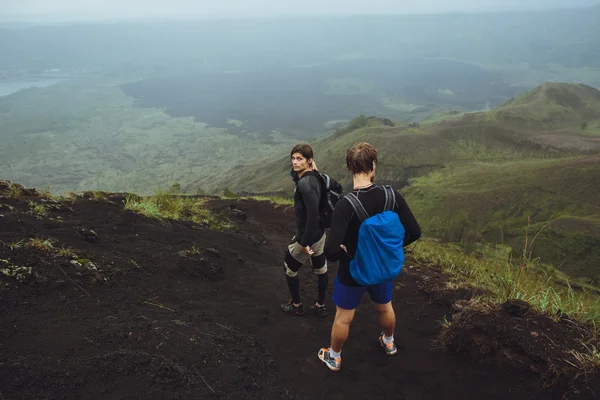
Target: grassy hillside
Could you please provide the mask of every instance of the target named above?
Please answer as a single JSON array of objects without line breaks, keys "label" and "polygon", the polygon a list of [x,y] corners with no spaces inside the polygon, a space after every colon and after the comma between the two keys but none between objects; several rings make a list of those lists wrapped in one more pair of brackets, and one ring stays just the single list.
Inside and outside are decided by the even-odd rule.
[{"label": "grassy hillside", "polygon": [[198,188],[204,190],[216,181],[222,171],[257,160],[263,155],[272,153],[278,146],[289,147],[294,143],[275,135],[267,139],[240,138],[223,129],[212,127],[188,117],[172,118],[159,108],[138,108],[133,98],[125,95],[118,86],[118,81],[90,79],[72,81],[45,88],[30,89],[0,99],[0,177],[22,182],[26,186],[43,187],[49,186],[53,193],[90,190],[132,191],[142,194],[153,193],[158,186],[164,187],[179,182],[183,188],[194,194]]},{"label": "grassy hillside", "polygon": [[[314,142],[315,157],[320,170],[332,174],[348,189],[352,181],[345,168],[345,151],[352,143],[367,140],[379,149],[380,157],[377,173],[377,182],[392,184],[404,193],[424,227],[426,235],[463,243],[488,241],[510,245],[516,251],[526,250],[574,276],[600,281],[600,273],[594,270],[600,258],[600,136],[595,133],[600,121],[600,91],[583,85],[550,83],[543,85],[489,112],[471,113],[440,121],[435,115],[431,122],[390,127],[379,124],[376,120],[358,117],[347,127],[322,140]],[[287,150],[278,159],[265,161],[253,168],[237,171],[228,181],[232,189],[241,192],[290,194],[293,188],[289,173],[289,158]],[[532,246],[530,241],[541,229]],[[582,122],[588,122],[583,130]],[[529,242],[525,247],[526,234]]]},{"label": "grassy hillside", "polygon": [[[439,237],[450,242],[489,242],[505,244],[520,251],[524,248],[545,261],[558,266],[571,276],[587,277],[600,281],[600,271],[595,270],[600,256],[600,156],[584,156],[564,159],[534,160],[516,161],[512,163],[491,163],[475,162],[462,165],[450,165],[446,168],[415,180],[405,189],[404,194],[429,236]],[[525,244],[525,234],[529,234],[529,243]]]},{"label": "grassy hillside", "polygon": [[510,100],[496,110],[482,114],[483,120],[516,124],[526,127],[533,127],[545,129],[556,129],[590,121],[595,121],[599,118],[600,102],[600,91],[592,87],[581,84],[545,83],[516,98]]}]

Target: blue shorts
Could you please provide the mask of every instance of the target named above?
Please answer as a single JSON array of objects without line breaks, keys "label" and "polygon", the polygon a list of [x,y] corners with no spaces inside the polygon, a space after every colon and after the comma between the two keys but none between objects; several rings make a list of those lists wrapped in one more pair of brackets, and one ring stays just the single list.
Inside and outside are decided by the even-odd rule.
[{"label": "blue shorts", "polygon": [[380,304],[388,304],[392,299],[392,295],[393,281],[386,282],[375,286],[347,286],[340,283],[336,275],[334,286],[334,291],[332,299],[335,305],[343,309],[350,310],[357,308],[366,292],[368,292],[373,302]]}]

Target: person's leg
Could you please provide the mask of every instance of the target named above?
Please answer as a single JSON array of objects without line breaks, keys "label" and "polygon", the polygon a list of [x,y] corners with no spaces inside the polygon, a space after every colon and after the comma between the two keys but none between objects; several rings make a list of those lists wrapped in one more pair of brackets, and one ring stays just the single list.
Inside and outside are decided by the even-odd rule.
[{"label": "person's leg", "polygon": [[379,338],[380,345],[385,349],[387,355],[395,355],[397,352],[397,348],[394,340],[395,320],[396,322],[395,313],[391,302],[392,294],[393,282],[388,282],[386,283],[369,288],[369,292],[372,299],[376,305],[376,309],[379,315],[379,319],[382,332]]},{"label": "person's leg", "polygon": [[322,317],[327,315],[327,311],[325,307],[325,298],[328,285],[327,263],[324,251],[325,233],[320,240],[311,247],[314,253],[311,260],[313,271],[318,277],[318,295],[315,307],[316,314]]},{"label": "person's leg", "polygon": [[292,313],[298,315],[302,315],[304,311],[302,305],[300,295],[300,289],[299,280],[297,274],[304,261],[309,258],[307,254],[301,252],[301,247],[296,241],[288,246],[285,253],[284,266],[288,286],[291,296],[291,300],[287,303],[281,305],[281,309],[285,312]]},{"label": "person's leg", "polygon": [[336,313],[331,333],[331,349],[336,353],[341,353],[343,346],[348,338],[350,326],[355,314],[355,309],[347,310],[336,306]]},{"label": "person's leg", "polygon": [[333,300],[336,305],[336,313],[331,332],[331,343],[329,348],[323,348],[319,350],[318,356],[332,371],[338,371],[341,367],[341,352],[349,334],[350,325],[354,317],[356,308],[359,304],[366,290],[366,287],[349,287],[340,283],[336,277],[334,285],[334,291]]},{"label": "person's leg", "polygon": [[391,302],[384,304],[376,304],[376,309],[379,314],[380,325],[386,337],[394,339],[393,338],[395,327],[395,313]]},{"label": "person's leg", "polygon": [[335,371],[339,371],[341,367],[341,353],[343,346],[348,338],[350,326],[355,314],[355,309],[347,310],[336,306],[336,313],[331,332],[331,343],[329,348],[321,348],[318,353],[318,357],[325,363],[330,370]]}]

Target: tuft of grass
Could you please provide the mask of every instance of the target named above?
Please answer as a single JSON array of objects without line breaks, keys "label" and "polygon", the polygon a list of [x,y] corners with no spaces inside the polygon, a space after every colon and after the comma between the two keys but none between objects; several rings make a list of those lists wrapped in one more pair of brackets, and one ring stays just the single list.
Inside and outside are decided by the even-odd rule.
[{"label": "tuft of grass", "polygon": [[28,247],[47,252],[53,252],[55,248],[54,247],[54,243],[51,239],[47,239],[43,240],[39,238],[31,238],[27,244]]},{"label": "tuft of grass", "polygon": [[592,344],[583,344],[587,352],[583,353],[573,350],[572,349],[569,353],[573,356],[576,361],[576,365],[572,364],[574,366],[586,371],[594,370],[595,369],[600,368],[600,350]]},{"label": "tuft of grass", "polygon": [[9,250],[14,250],[19,249],[23,247],[33,248],[42,251],[54,254],[54,256],[75,259],[86,262],[90,260],[81,258],[71,247],[67,247],[63,244],[60,248],[56,246],[56,242],[51,239],[32,238],[27,241],[24,239],[17,242],[12,242],[8,244]]},{"label": "tuft of grass", "polygon": [[188,250],[187,253],[193,255],[197,255],[201,254],[201,250],[194,244],[192,245],[192,249]]},{"label": "tuft of grass", "polygon": [[567,278],[551,267],[539,264],[537,260],[523,259],[516,261],[511,258],[511,249],[506,246],[479,245],[476,251],[468,253],[457,244],[445,244],[429,239],[423,239],[414,244],[412,258],[421,264],[438,266],[452,277],[454,282],[459,285],[469,285],[484,289],[485,293],[480,300],[502,303],[510,299],[518,299],[528,302],[533,309],[545,314],[556,320],[563,316],[567,316],[593,326],[597,332],[600,328],[600,298],[597,289],[579,286],[576,291]]},{"label": "tuft of grass", "polygon": [[168,192],[162,191],[157,191],[155,195],[142,197],[132,194],[126,195],[125,205],[125,209],[132,210],[148,217],[163,221],[164,220],[189,221],[207,226],[211,229],[222,231],[233,229],[234,225],[226,219],[216,215],[205,207],[206,200],[201,200],[179,195],[174,195]]},{"label": "tuft of grass", "polygon": [[29,207],[32,214],[40,216],[44,216],[47,215],[47,210],[45,205],[41,203],[37,203],[33,201],[29,201]]},{"label": "tuft of grass", "polygon": [[77,255],[72,248],[67,248],[63,245],[61,248],[56,251],[56,255],[59,256],[67,258],[71,258],[75,259],[79,257]]},{"label": "tuft of grass", "polygon": [[268,201],[272,204],[278,206],[291,206],[295,203],[294,202],[293,198],[289,198],[281,196],[252,196],[248,197],[244,197],[243,199],[252,199],[258,201]]},{"label": "tuft of grass", "polygon": [[95,200],[105,200],[107,199],[107,195],[105,192],[97,190],[92,190],[94,191],[86,191],[82,193],[83,197]]},{"label": "tuft of grass", "polygon": [[200,261],[201,260],[204,260],[203,254],[201,249],[194,243],[192,246],[192,248],[187,250],[184,250],[185,255],[190,256],[199,256]]},{"label": "tuft of grass", "polygon": [[10,242],[8,245],[8,247],[12,250],[18,249],[24,246],[25,241],[24,239],[17,242]]},{"label": "tuft of grass", "polygon": [[51,190],[49,185],[48,185],[44,187],[44,189],[40,192],[39,193],[39,197],[43,199],[50,200],[54,199],[53,198],[53,194],[52,196]]},{"label": "tuft of grass", "polygon": [[12,183],[9,187],[8,191],[6,195],[9,199],[20,199],[24,194],[19,184]]}]

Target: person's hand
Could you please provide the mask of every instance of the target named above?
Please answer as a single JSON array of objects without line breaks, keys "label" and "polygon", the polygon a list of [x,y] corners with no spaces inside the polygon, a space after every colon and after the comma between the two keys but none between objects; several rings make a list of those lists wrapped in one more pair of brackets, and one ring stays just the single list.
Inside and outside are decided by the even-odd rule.
[{"label": "person's hand", "polygon": [[348,251],[345,245],[341,244],[340,246],[347,254],[348,252]]},{"label": "person's hand", "polygon": [[302,247],[302,251],[307,254],[311,255],[315,252],[309,247],[311,246],[304,246],[306,247]]}]

